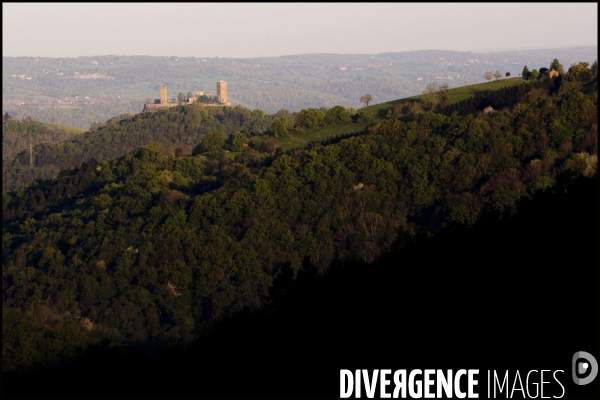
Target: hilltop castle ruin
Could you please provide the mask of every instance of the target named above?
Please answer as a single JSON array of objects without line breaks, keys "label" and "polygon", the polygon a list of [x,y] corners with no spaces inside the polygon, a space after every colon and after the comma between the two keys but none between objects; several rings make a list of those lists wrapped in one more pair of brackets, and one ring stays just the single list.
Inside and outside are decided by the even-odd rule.
[{"label": "hilltop castle ruin", "polygon": [[222,80],[217,82],[217,101],[222,104],[227,102],[227,83]]},{"label": "hilltop castle ruin", "polygon": [[230,102],[228,102],[227,87],[227,82],[222,80],[216,83],[217,96],[210,94],[205,94],[201,91],[197,91],[194,95],[188,94],[187,98],[184,101],[180,102],[173,98],[173,101],[169,102],[167,95],[167,87],[164,85],[160,87],[159,98],[155,99],[153,103],[145,103],[143,111],[144,112],[154,111],[158,109],[174,107],[180,104],[188,104],[199,103],[205,106],[231,106]]}]

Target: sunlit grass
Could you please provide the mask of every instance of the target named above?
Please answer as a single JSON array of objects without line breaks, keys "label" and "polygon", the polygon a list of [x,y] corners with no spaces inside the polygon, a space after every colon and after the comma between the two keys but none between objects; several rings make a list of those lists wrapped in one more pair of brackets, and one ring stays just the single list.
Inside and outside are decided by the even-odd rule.
[{"label": "sunlit grass", "polygon": [[[350,122],[341,124],[333,125],[307,130],[300,134],[282,137],[274,139],[283,151],[304,147],[309,143],[313,141],[322,141],[337,136],[348,134],[357,133],[363,131],[369,123],[354,123]],[[450,103],[453,104],[473,96],[478,93],[482,92],[498,90],[505,87],[509,87],[526,83],[527,81],[522,78],[519,77],[515,78],[506,78],[478,84],[449,89],[449,93]],[[362,108],[357,111],[364,112],[371,116],[372,122],[386,118],[387,112],[397,104],[402,102],[411,101],[418,101],[422,96],[419,95],[377,104]]]}]

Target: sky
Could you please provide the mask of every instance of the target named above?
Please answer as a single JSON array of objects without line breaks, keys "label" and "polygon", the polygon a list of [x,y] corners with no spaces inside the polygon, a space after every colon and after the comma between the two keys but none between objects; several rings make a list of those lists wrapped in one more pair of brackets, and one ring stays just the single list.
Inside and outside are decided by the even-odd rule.
[{"label": "sky", "polygon": [[132,55],[246,58],[314,53],[368,54],[422,50],[490,51],[533,49],[597,45],[598,31],[598,3],[592,3],[286,3],[75,3],[2,3],[3,56],[66,57],[109,55]]}]

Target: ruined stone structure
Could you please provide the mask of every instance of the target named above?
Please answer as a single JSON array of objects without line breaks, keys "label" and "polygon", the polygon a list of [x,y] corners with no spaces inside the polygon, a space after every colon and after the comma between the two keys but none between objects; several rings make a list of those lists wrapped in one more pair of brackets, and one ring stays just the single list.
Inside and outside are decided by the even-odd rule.
[{"label": "ruined stone structure", "polygon": [[[145,104],[143,111],[144,112],[154,111],[159,109],[173,107],[180,104],[177,102],[169,102],[167,96],[167,87],[164,85],[160,87],[159,98],[154,100],[154,103],[150,104]],[[232,105],[227,100],[227,84],[224,80],[217,82],[217,95],[215,98],[215,103],[202,103],[203,106],[228,106]],[[205,94],[201,91],[197,91],[194,95],[190,97],[184,102],[181,104],[191,104],[197,101],[197,99]],[[213,95],[207,94],[210,99]]]},{"label": "ruined stone structure", "polygon": [[222,80],[217,82],[217,98],[219,103],[227,103],[227,82]]},{"label": "ruined stone structure", "polygon": [[168,103],[167,96],[167,88],[164,84],[160,89],[160,104],[166,104]]}]

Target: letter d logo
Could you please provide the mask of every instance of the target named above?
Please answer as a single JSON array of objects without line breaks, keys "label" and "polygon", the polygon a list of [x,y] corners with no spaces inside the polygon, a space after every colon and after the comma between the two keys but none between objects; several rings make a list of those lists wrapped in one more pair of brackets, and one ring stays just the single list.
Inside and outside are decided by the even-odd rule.
[{"label": "letter d logo", "polygon": [[[575,384],[580,385],[586,385],[590,383],[594,380],[598,373],[598,364],[596,359],[590,353],[583,351],[579,351],[574,354],[572,361],[572,377]],[[590,371],[588,376],[584,378],[579,378],[578,375],[582,375],[587,373],[587,371]],[[586,361],[578,363],[578,360],[582,358]]]}]

